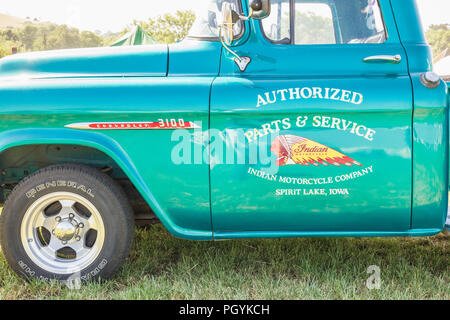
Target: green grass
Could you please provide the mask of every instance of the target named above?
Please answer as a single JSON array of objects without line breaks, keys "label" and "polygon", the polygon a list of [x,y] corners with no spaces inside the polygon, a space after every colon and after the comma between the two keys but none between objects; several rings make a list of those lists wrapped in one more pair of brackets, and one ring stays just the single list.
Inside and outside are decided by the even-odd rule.
[{"label": "green grass", "polygon": [[[449,258],[448,239],[442,236],[430,238],[366,238],[362,239],[340,238],[269,239],[210,242],[193,242],[174,238],[159,224],[146,230],[138,228],[130,258],[114,279],[106,282],[85,284],[80,290],[71,290],[61,284],[36,282],[27,283],[16,276],[7,266],[4,256],[0,253],[0,299],[450,299]],[[378,265],[381,269],[381,289],[370,290],[364,285],[369,275],[366,271],[370,265]]]}]

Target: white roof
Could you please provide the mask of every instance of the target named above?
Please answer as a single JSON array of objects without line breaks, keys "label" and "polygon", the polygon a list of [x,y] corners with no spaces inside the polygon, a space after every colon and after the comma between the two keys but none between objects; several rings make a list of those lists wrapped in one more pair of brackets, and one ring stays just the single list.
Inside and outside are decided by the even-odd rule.
[{"label": "white roof", "polygon": [[440,60],[435,64],[434,65],[434,72],[441,76],[449,76],[450,74],[450,56],[448,56]]}]

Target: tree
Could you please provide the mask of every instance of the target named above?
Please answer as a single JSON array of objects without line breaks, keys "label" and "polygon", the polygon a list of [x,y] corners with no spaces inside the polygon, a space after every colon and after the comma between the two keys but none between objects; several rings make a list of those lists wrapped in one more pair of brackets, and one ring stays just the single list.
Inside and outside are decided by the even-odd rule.
[{"label": "tree", "polygon": [[11,54],[12,52],[12,47],[18,47],[18,43],[12,41],[6,40],[2,40],[0,37],[0,58],[4,57]]},{"label": "tree", "polygon": [[[139,21],[134,21],[133,25],[139,25],[151,35],[156,40],[161,43],[174,43],[183,39],[186,37],[195,19],[195,14],[191,11],[178,11],[174,14],[165,14],[156,18],[147,20],[149,22]],[[129,31],[129,28],[121,33],[123,34]]]},{"label": "tree", "polygon": [[52,24],[44,25],[42,25],[39,30],[38,35],[34,41],[33,50],[37,51],[40,50],[47,50],[90,47],[99,47],[103,45],[103,39],[92,32],[88,31],[83,31],[80,33],[78,29],[69,27],[65,24],[60,26]]},{"label": "tree", "polygon": [[57,25],[50,23],[43,23],[38,25],[38,31],[34,40],[33,45],[32,51],[35,51],[48,50],[49,48],[48,36],[56,29]]},{"label": "tree", "polygon": [[326,44],[335,43],[335,39],[333,23],[332,19],[330,18],[319,16],[312,12],[306,12],[296,11],[295,38],[295,44]]},{"label": "tree", "polygon": [[447,48],[450,48],[450,24],[442,24],[438,25],[431,25],[429,29],[426,33],[427,40],[431,47],[435,57]]},{"label": "tree", "polygon": [[12,52],[12,48],[14,47],[18,47],[18,49],[21,45],[21,44],[17,30],[11,30],[7,29],[9,30],[0,31],[0,58],[11,54]]},{"label": "tree", "polygon": [[92,47],[98,47],[103,46],[103,38],[100,36],[92,32],[88,31],[82,31],[80,35],[81,47],[85,48]]},{"label": "tree", "polygon": [[22,42],[25,48],[25,50],[32,50],[33,48],[34,42],[37,37],[38,33],[38,27],[34,25],[30,24],[26,24],[25,26],[20,29],[18,31],[20,42]]},{"label": "tree", "polygon": [[[0,58],[11,53],[12,47],[17,47],[20,52],[62,49],[92,47],[99,47],[104,45],[108,45],[116,40],[118,36],[117,34],[109,33],[102,35],[98,32],[83,31],[64,25],[58,25],[51,23],[31,23],[27,22],[23,26],[9,30],[0,30]],[[142,26],[153,38],[162,43],[173,43],[183,39],[188,33],[195,19],[194,13],[190,11],[178,11],[174,14],[166,14],[157,18],[142,22],[136,21],[132,24]],[[125,33],[130,29],[122,31]]]},{"label": "tree", "polygon": [[1,37],[6,41],[19,41],[19,37],[17,33],[14,31],[10,29],[0,32],[0,37]]},{"label": "tree", "polygon": [[81,42],[79,32],[77,28],[71,28],[66,25],[57,26],[47,37],[47,49],[53,50],[58,49],[77,48],[81,48]]}]

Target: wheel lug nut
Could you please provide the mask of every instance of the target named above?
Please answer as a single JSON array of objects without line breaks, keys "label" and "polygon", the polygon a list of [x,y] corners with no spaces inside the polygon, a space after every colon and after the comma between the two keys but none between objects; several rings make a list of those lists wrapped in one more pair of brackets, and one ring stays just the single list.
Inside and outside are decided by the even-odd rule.
[{"label": "wheel lug nut", "polygon": [[52,233],[54,236],[55,234],[55,230],[53,228]]},{"label": "wheel lug nut", "polygon": [[84,224],[83,223],[79,223],[78,227],[80,228],[84,228]]},{"label": "wheel lug nut", "polygon": [[76,241],[80,241],[81,239],[80,235],[79,237],[78,235],[76,238]]},{"label": "wheel lug nut", "polygon": [[62,241],[62,244],[65,245],[67,244],[67,241]]},{"label": "wheel lug nut", "polygon": [[61,217],[57,216],[56,219],[57,222],[60,222],[61,221]]},{"label": "wheel lug nut", "polygon": [[70,213],[72,214],[69,214],[69,218],[72,219],[74,218],[74,214]]}]

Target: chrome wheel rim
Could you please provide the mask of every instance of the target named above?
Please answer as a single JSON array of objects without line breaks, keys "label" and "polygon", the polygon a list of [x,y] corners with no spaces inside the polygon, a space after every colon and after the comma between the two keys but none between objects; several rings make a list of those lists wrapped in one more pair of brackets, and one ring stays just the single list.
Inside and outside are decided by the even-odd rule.
[{"label": "chrome wheel rim", "polygon": [[77,194],[68,192],[55,192],[44,196],[36,200],[27,210],[22,221],[21,230],[21,242],[28,256],[36,265],[45,270],[57,274],[73,274],[84,269],[94,262],[103,248],[105,237],[105,229],[102,217],[96,207],[87,199]]}]

